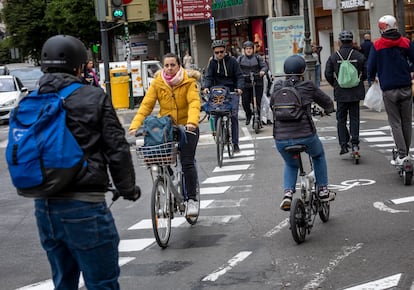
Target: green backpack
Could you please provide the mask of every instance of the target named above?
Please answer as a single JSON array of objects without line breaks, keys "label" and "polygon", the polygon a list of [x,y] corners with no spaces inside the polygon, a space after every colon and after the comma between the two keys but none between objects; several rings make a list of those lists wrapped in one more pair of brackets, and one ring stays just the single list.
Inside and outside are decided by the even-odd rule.
[{"label": "green backpack", "polygon": [[358,86],[360,82],[360,77],[358,74],[357,68],[349,61],[351,54],[352,56],[353,49],[351,49],[351,50],[347,58],[348,59],[344,59],[341,54],[337,51],[338,56],[341,58],[341,63],[339,67],[339,71],[337,77],[336,77],[338,84],[341,88],[352,88]]}]

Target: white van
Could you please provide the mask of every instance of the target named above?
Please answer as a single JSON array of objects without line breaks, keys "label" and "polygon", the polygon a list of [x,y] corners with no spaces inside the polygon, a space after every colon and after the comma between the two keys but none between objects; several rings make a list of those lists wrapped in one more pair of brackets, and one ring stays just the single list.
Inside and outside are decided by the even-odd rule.
[{"label": "white van", "polygon": [[[131,73],[133,94],[134,98],[140,103],[146,92],[151,82],[154,78],[154,73],[163,68],[158,60],[144,61],[135,61],[131,61]],[[101,87],[105,89],[105,76],[104,63],[100,63],[99,66],[100,83]],[[123,68],[127,69],[127,64],[126,60],[121,62],[109,62],[109,69]]]}]

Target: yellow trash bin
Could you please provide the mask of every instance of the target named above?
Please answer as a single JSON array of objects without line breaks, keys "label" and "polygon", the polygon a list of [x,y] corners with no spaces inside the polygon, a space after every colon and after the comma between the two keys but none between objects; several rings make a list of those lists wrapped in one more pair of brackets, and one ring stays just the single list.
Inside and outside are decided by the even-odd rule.
[{"label": "yellow trash bin", "polygon": [[111,86],[112,102],[115,109],[125,108],[129,108],[129,79],[128,72],[126,68],[116,68],[110,70],[110,82]]}]

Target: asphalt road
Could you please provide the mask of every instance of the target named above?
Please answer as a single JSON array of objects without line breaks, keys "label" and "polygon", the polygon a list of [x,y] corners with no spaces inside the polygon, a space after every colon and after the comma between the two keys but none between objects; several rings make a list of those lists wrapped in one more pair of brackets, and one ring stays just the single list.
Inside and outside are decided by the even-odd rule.
[{"label": "asphalt road", "polygon": [[[385,114],[361,109],[361,164],[355,165],[349,156],[340,156],[336,138],[335,120],[333,116],[320,119],[317,124],[327,156],[331,188],[337,192],[337,198],[331,205],[331,215],[328,223],[322,223],[318,217],[305,243],[298,245],[293,241],[288,224],[289,214],[278,209],[282,196],[283,162],[274,147],[270,127],[265,127],[258,135],[241,123],[241,153],[232,159],[225,158],[225,164],[221,169],[216,166],[215,147],[206,122],[202,125],[197,157],[201,187],[202,208],[199,222],[194,226],[190,226],[178,216],[174,220],[174,225],[168,249],[161,250],[156,243],[149,224],[151,183],[148,172],[142,167],[136,166],[137,181],[144,193],[142,199],[135,203],[119,200],[112,207],[121,238],[120,251],[121,274],[120,283],[122,289],[328,289],[414,289],[413,241],[413,225],[414,196],[412,186],[405,186],[395,170],[390,164],[392,144]],[[0,269],[1,289],[53,289],[50,279],[50,271],[45,255],[39,244],[33,213],[33,201],[16,196],[10,183],[4,159],[4,140],[8,126],[0,126],[0,250],[1,254]],[[118,112],[126,128],[133,112]]]}]

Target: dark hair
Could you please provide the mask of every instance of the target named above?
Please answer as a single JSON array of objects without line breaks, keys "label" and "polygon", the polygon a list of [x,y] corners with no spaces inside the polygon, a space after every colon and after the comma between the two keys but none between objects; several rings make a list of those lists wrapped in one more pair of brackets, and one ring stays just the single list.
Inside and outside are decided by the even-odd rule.
[{"label": "dark hair", "polygon": [[162,60],[164,64],[165,57],[166,58],[175,58],[179,66],[180,64],[181,66],[181,62],[179,56],[174,53],[168,53],[164,55]]}]

